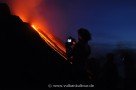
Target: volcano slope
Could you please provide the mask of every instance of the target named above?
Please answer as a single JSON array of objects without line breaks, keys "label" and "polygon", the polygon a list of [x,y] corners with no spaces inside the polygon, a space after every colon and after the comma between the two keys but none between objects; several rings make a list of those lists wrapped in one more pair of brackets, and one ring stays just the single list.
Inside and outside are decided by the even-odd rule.
[{"label": "volcano slope", "polygon": [[12,15],[9,8],[7,4],[3,3],[0,3],[0,50],[0,68],[1,74],[0,81],[2,84],[1,86],[10,88],[11,87],[33,87],[31,88],[38,87],[47,87],[48,84],[59,80],[63,78],[62,69],[64,65],[65,67],[65,61],[63,57],[62,57],[49,46],[40,36],[31,26],[29,23],[26,23],[21,20],[18,16]]}]

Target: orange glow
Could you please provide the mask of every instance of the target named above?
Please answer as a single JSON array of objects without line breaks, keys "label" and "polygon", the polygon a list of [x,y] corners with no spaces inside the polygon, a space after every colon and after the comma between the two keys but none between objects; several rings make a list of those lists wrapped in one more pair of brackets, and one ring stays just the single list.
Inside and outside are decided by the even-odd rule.
[{"label": "orange glow", "polygon": [[[64,47],[62,47],[64,46],[60,44],[62,43],[57,42],[53,41],[53,37],[50,39],[46,34],[46,33],[39,32],[41,31],[34,25],[32,25],[33,29],[38,32],[42,39],[44,39],[45,42],[57,52],[63,57],[66,59],[66,54],[65,56],[66,51]],[[57,45],[55,44],[57,43]]]},{"label": "orange glow", "polygon": [[36,30],[39,28],[36,28],[33,24],[32,27]]},{"label": "orange glow", "polygon": [[43,40],[51,47],[62,56],[66,59],[66,51],[65,46],[59,38],[55,37],[53,32],[51,31],[49,31],[48,26],[45,25],[48,25],[46,21],[46,17],[44,15],[43,17],[41,13],[39,13],[39,9],[38,9],[43,0],[22,0],[24,1],[20,0],[10,0],[8,1],[7,2],[10,7],[13,14],[18,16],[25,22],[30,23],[35,31],[37,31]]}]

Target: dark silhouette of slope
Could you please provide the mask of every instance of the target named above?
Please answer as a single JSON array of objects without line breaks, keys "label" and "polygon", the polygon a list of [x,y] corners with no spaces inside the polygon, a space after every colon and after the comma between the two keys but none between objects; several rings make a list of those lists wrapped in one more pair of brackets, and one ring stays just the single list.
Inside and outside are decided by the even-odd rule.
[{"label": "dark silhouette of slope", "polygon": [[56,80],[56,81],[60,79],[62,75],[60,75],[61,69],[59,68],[63,67],[59,64],[65,63],[64,62],[63,58],[50,47],[43,41],[39,35],[28,23],[24,23],[18,16],[11,15],[10,10],[7,4],[3,3],[0,3],[0,72],[1,74],[0,81],[2,84],[1,86],[10,88],[13,87],[39,87],[47,87],[50,81],[51,82]]}]

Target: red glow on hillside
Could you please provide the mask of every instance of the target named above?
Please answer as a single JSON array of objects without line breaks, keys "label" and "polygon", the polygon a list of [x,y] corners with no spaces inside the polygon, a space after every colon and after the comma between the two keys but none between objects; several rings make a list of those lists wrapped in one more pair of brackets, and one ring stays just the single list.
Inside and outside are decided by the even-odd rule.
[{"label": "red glow on hillside", "polygon": [[63,57],[66,59],[66,54],[65,56],[66,50],[65,52],[65,47],[63,47],[63,44],[59,41],[51,34],[46,34],[45,30],[44,32],[36,27],[37,26],[33,25],[31,26],[35,29],[34,30],[38,32],[42,39],[44,39],[45,42],[57,52]]},{"label": "red glow on hillside", "polygon": [[66,54],[65,45],[56,37],[55,37],[53,32],[49,31],[48,26],[46,26],[47,24],[45,23],[47,23],[45,18],[47,17],[43,17],[39,12],[38,6],[39,6],[41,2],[42,4],[42,0],[22,0],[24,1],[20,0],[11,0],[9,1],[8,2],[8,3],[11,8],[12,13],[18,16],[25,22],[27,22],[31,24],[34,29],[35,30],[36,30],[44,41],[57,52],[66,59],[66,55],[64,54]]}]

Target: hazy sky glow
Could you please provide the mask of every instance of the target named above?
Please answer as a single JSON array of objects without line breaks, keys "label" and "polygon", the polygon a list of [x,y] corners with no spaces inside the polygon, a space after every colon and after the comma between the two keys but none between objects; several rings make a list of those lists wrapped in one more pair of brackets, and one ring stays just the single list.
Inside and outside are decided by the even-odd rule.
[{"label": "hazy sky glow", "polygon": [[[128,42],[135,43],[136,41],[136,15],[136,1],[132,0],[42,0],[41,5],[40,3],[38,7],[39,9],[39,13],[43,15],[41,16],[44,16],[46,20],[46,23],[50,30],[54,32],[54,34],[62,40],[65,41],[66,39],[66,34],[73,36],[75,38],[77,38],[77,34],[76,31],[81,27],[87,28],[91,33],[92,31],[93,38],[93,42],[103,43],[101,42],[108,43],[114,43],[122,41],[123,42]],[[13,0],[15,1],[17,0]]]},{"label": "hazy sky glow", "polygon": [[[128,1],[122,0],[123,1],[119,0],[45,0],[45,3],[55,9],[61,13],[57,13],[58,17],[58,19],[57,16],[53,15],[50,21],[49,20],[50,24],[54,24],[53,30],[57,32],[57,30],[62,32],[60,32],[62,36],[58,36],[63,40],[64,40],[65,34],[71,35],[75,37],[76,39],[76,30],[81,27],[83,27],[89,29],[91,33],[92,31],[93,37],[93,42],[97,42],[112,43],[123,41],[121,42],[130,42],[135,43],[136,41],[136,17],[136,1],[132,0],[126,0]],[[58,20],[52,19],[56,17]],[[60,30],[61,29],[65,29],[64,30]]]}]

